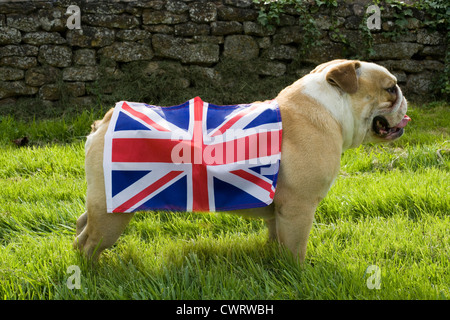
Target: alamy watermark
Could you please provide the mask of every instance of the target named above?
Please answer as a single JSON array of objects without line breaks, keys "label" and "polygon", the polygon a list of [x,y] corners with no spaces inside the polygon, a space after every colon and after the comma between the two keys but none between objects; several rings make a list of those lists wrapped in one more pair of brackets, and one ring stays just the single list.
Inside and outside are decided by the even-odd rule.
[{"label": "alamy watermark", "polygon": [[367,279],[366,284],[368,289],[372,290],[375,289],[381,289],[381,270],[378,266],[374,265],[369,265],[365,272],[365,275],[370,275]]},{"label": "alamy watermark", "polygon": [[366,12],[367,14],[371,14],[367,19],[366,24],[368,29],[371,30],[380,30],[381,28],[381,11],[378,5],[371,5],[367,8]]},{"label": "alamy watermark", "polygon": [[80,8],[76,5],[70,5],[67,9],[66,14],[70,14],[69,18],[67,20],[66,25],[68,29],[81,29],[81,12]]},{"label": "alamy watermark", "polygon": [[67,269],[67,273],[70,274],[70,275],[67,280],[66,284],[68,289],[72,290],[75,289],[81,289],[81,271],[78,265],[70,265]]}]

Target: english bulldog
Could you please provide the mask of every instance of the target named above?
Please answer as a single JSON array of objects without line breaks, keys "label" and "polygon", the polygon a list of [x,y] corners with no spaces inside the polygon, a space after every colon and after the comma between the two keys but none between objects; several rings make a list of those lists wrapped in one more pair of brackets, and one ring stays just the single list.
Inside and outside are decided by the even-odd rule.
[{"label": "english bulldog", "polygon": [[[278,180],[272,203],[262,207],[251,209],[243,209],[229,212],[248,216],[262,218],[266,221],[269,233],[268,239],[277,241],[304,262],[308,239],[317,206],[326,195],[339,173],[341,155],[346,150],[367,143],[392,141],[401,137],[410,118],[406,115],[407,103],[397,83],[397,79],[385,68],[373,63],[351,60],[334,60],[318,66],[308,74],[282,90],[274,100],[278,105],[282,121],[281,159],[279,167]],[[103,250],[113,245],[126,227],[134,213],[108,213],[105,189],[104,168],[105,137],[115,109],[111,109],[102,120],[96,121],[86,142],[86,155],[85,164],[87,184],[86,211],[77,221],[76,239],[73,244],[75,249],[81,250],[87,257],[97,259]]]}]

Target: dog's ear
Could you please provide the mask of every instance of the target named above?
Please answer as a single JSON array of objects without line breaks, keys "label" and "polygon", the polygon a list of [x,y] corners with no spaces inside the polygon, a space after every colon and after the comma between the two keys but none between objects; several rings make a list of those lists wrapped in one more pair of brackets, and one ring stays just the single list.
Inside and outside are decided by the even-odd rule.
[{"label": "dog's ear", "polygon": [[326,80],[332,85],[337,86],[345,92],[351,94],[357,93],[358,87],[358,79],[357,70],[361,65],[359,61],[349,61],[344,63],[339,64],[336,66],[331,68],[328,72],[326,76]]}]

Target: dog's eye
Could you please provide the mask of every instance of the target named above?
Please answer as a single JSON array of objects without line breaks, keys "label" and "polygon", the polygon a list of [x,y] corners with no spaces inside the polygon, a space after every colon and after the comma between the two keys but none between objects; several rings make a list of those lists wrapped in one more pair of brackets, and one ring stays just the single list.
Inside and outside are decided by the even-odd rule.
[{"label": "dog's eye", "polygon": [[387,92],[391,94],[396,94],[396,85],[395,85],[391,87],[386,89]]}]

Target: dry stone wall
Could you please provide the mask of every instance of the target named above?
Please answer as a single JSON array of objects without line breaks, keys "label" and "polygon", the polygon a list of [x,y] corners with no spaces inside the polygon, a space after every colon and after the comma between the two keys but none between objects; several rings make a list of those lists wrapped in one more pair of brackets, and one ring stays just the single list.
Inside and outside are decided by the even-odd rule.
[{"label": "dry stone wall", "polygon": [[[444,70],[445,56],[447,48],[445,33],[427,30],[422,22],[428,18],[424,12],[416,11],[407,21],[408,32],[398,41],[385,36],[395,28],[395,10],[387,5],[382,13],[382,29],[372,32],[372,50],[366,50],[364,32],[361,28],[366,8],[371,1],[338,1],[338,8],[320,8],[314,13],[317,41],[309,46],[305,44],[307,33],[300,14],[297,10],[287,8],[274,28],[269,29],[258,23],[259,6],[251,0],[228,0],[206,1],[184,0],[145,0],[86,1],[74,0],[52,1],[28,1],[0,0],[0,103],[12,103],[21,97],[36,97],[45,101],[57,101],[68,96],[76,103],[90,103],[91,99],[85,87],[108,74],[118,73],[125,64],[137,61],[148,62],[148,70],[157,69],[161,61],[175,61],[185,68],[183,72],[189,72],[192,65],[216,82],[215,67],[223,58],[255,64],[254,71],[262,77],[282,77],[289,73],[300,77],[310,71],[315,65],[332,59],[355,57],[377,62],[385,66],[395,74],[404,90],[412,96],[423,97],[433,93],[433,83]],[[70,29],[66,24],[71,14],[66,9],[74,4],[80,8],[81,20],[80,29]],[[105,59],[110,62],[102,69],[100,62]]]}]

